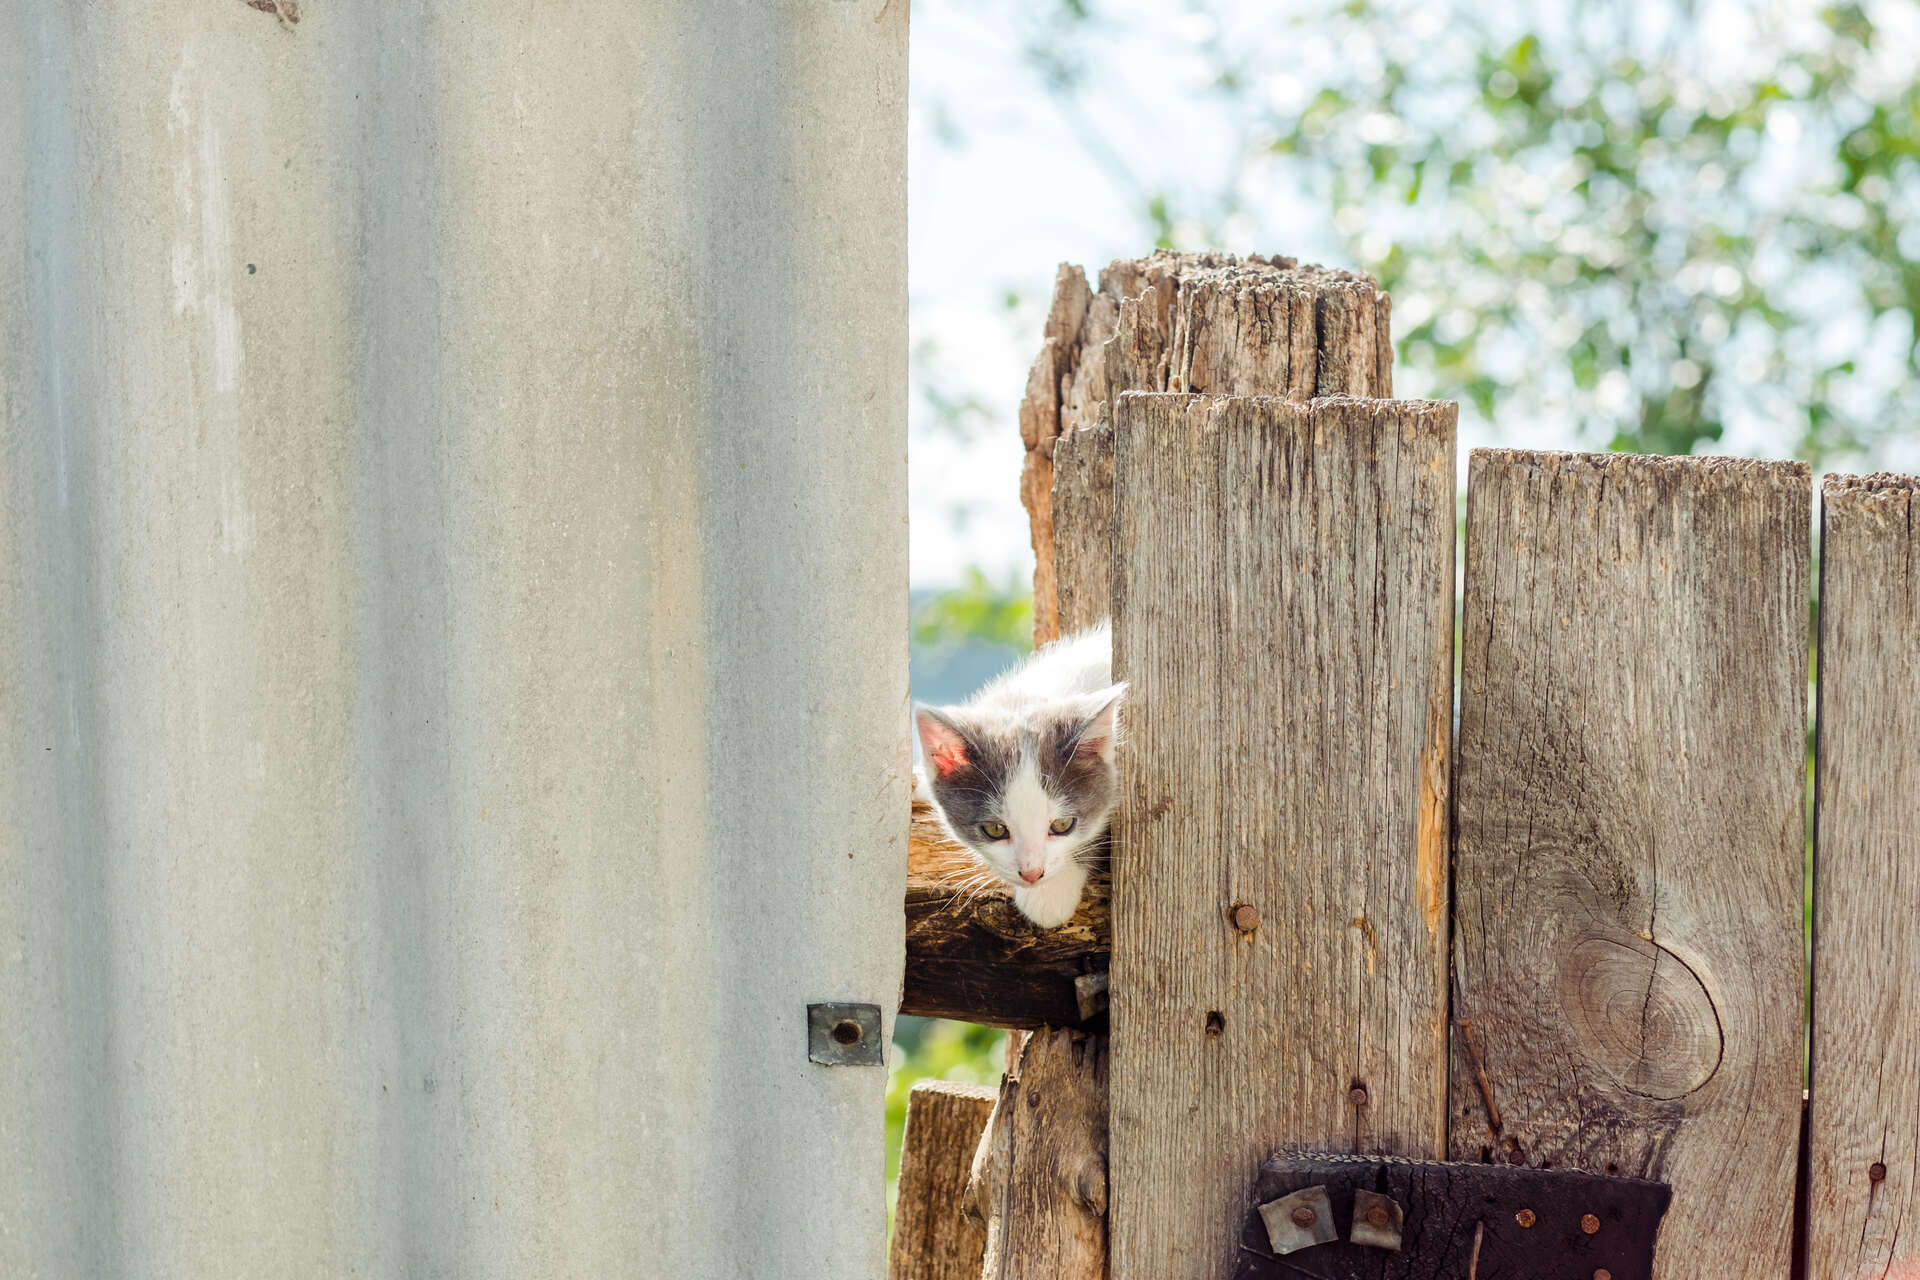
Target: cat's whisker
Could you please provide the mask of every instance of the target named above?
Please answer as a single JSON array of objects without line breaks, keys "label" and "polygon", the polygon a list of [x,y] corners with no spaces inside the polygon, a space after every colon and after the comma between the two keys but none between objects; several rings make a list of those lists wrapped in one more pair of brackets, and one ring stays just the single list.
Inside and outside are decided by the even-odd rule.
[{"label": "cat's whisker", "polygon": [[984,870],[977,873],[959,885],[961,891],[950,903],[950,909],[960,911],[971,909],[980,900],[1002,883],[997,876]]}]

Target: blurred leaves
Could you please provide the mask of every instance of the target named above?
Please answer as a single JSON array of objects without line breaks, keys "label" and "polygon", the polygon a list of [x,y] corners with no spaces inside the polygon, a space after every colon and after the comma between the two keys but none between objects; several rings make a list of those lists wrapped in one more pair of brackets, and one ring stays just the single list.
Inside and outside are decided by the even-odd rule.
[{"label": "blurred leaves", "polygon": [[[957,439],[977,438],[993,426],[993,412],[981,395],[947,367],[952,362],[934,339],[923,337],[913,343],[910,353],[911,380],[924,410],[922,420],[935,431]],[[1011,297],[1005,306],[1010,310],[1017,305],[1017,299]]]},{"label": "blurred leaves", "polygon": [[981,568],[969,566],[962,584],[933,594],[914,609],[912,623],[914,643],[932,645],[971,640],[1006,646],[1022,652],[1030,647],[1033,622],[1032,591],[1016,574],[999,585],[989,580]]},{"label": "blurred leaves", "polygon": [[1154,168],[1155,157],[1100,134],[1098,159],[1133,197],[1144,239],[1184,248],[1223,243],[1223,221],[1250,209],[1259,227],[1262,193],[1291,187],[1319,203],[1358,263],[1394,294],[1399,356],[1421,392],[1467,401],[1496,427],[1519,433],[1542,419],[1567,423],[1593,445],[1673,454],[1714,448],[1731,433],[1744,447],[1796,453],[1818,464],[1875,462],[1920,411],[1920,359],[1912,319],[1920,308],[1920,38],[1902,9],[1861,4],[1661,4],[1616,0],[1520,8],[1401,0],[1318,0],[1277,21],[1262,4],[1189,0],[1177,17],[1112,11],[1085,0],[1017,7],[1030,62],[1069,118],[1099,120],[1097,93],[1147,70],[1102,62],[1127,22],[1179,32],[1207,59],[1222,132],[1247,138],[1240,169],[1218,191]]}]

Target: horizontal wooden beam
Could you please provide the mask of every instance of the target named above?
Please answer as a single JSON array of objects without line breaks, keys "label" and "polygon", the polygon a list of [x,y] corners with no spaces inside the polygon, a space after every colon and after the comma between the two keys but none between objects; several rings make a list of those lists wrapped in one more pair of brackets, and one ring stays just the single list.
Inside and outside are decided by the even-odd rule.
[{"label": "horizontal wooden beam", "polygon": [[1104,870],[1095,873],[1077,916],[1059,928],[1040,930],[1017,911],[1005,886],[991,880],[966,849],[947,837],[930,805],[916,796],[912,813],[906,898],[906,968],[901,1013],[1028,1029],[1044,1026],[1085,1027],[1104,1024],[1109,942],[1108,886]]}]

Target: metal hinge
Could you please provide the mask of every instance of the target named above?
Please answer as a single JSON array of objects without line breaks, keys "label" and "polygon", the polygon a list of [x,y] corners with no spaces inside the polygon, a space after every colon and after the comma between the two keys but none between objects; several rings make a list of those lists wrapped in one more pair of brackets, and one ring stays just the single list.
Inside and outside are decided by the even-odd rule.
[{"label": "metal hinge", "polygon": [[1278,1156],[1262,1167],[1256,1186],[1256,1205],[1243,1234],[1235,1280],[1428,1280],[1432,1277],[1566,1276],[1578,1280],[1650,1280],[1658,1226],[1672,1199],[1668,1185],[1641,1179],[1499,1165],[1423,1162],[1377,1157],[1303,1154]]}]

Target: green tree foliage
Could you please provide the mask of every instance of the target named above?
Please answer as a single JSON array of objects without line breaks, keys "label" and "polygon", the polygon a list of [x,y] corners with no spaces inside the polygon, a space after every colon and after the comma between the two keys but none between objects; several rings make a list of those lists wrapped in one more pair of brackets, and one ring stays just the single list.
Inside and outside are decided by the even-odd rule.
[{"label": "green tree foliage", "polygon": [[1920,358],[1912,320],[1920,304],[1920,49],[1909,7],[1687,4],[1600,0],[1536,7],[1363,0],[1274,8],[1235,0],[1195,0],[1161,25],[1183,29],[1208,68],[1208,93],[1223,134],[1242,138],[1240,167],[1214,189],[1161,169],[1098,129],[1100,95],[1144,68],[1118,65],[1107,55],[1153,18],[1119,0],[1060,0],[1013,7],[1031,67],[1162,245],[1222,244],[1235,219],[1266,227],[1265,207],[1287,189],[1320,203],[1358,261],[1395,296],[1399,357],[1419,392],[1465,401],[1498,428],[1516,434],[1543,420],[1570,423],[1590,443],[1641,452],[1790,451],[1818,464],[1911,463],[1911,424],[1920,414]]},{"label": "green tree foliage", "polygon": [[978,567],[970,567],[962,584],[930,596],[913,611],[913,639],[916,644],[932,646],[962,640],[975,640],[1025,651],[1031,644],[1033,613],[1031,588],[1016,577],[995,585]]}]

